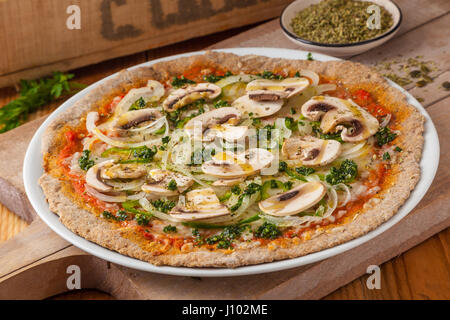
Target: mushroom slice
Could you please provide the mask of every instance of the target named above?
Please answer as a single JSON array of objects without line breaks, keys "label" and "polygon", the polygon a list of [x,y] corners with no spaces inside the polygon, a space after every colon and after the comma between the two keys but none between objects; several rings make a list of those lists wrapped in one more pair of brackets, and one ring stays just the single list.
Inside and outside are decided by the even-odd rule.
[{"label": "mushroom slice", "polygon": [[289,98],[295,95],[300,93],[309,86],[309,79],[301,77],[300,78],[297,77],[293,78],[287,78],[282,80],[278,80],[260,79],[254,80],[247,84],[246,91],[254,91],[258,90],[269,91],[275,92],[284,93],[286,98]]},{"label": "mushroom slice", "polygon": [[244,178],[237,178],[233,179],[221,179],[217,180],[212,183],[212,186],[221,187],[230,187],[240,183],[244,181]]},{"label": "mushroom slice", "polygon": [[213,159],[202,164],[202,169],[205,174],[224,179],[231,179],[240,178],[252,175],[258,172],[262,169],[270,165],[274,158],[273,154],[265,149],[257,148],[252,148],[241,154],[236,154],[228,152],[224,152],[216,154]]},{"label": "mushroom slice", "polygon": [[185,205],[178,205],[172,209],[169,213],[171,216],[182,221],[189,221],[205,219],[226,215],[230,213],[229,209],[225,205],[221,204],[213,189],[211,188],[207,188],[203,189],[197,189],[186,193]]},{"label": "mushroom slice", "polygon": [[119,129],[127,130],[149,122],[152,122],[162,117],[163,116],[161,112],[155,109],[149,108],[144,109],[136,110],[126,112],[120,116],[114,124],[114,128]]},{"label": "mushroom slice", "polygon": [[[202,138],[204,132],[209,129],[213,127],[219,127],[223,125],[232,125],[237,124],[240,120],[241,116],[241,112],[237,109],[232,107],[222,107],[224,108],[215,109],[205,113],[199,115],[193,118],[187,122],[184,128],[189,135],[194,137],[194,139],[199,140]],[[210,136],[210,141],[215,138]]]},{"label": "mushroom slice", "polygon": [[315,96],[304,104],[301,109],[303,115],[307,118],[314,121],[321,120],[320,129],[325,133],[342,130],[341,135],[343,141],[350,142],[358,142],[366,139],[378,132],[379,124],[378,120],[365,110],[352,101],[326,96]]},{"label": "mushroom slice", "polygon": [[112,165],[114,164],[114,160],[109,160],[100,163],[93,166],[87,171],[86,176],[86,183],[93,188],[101,192],[109,192],[113,190],[112,186],[109,185],[102,181],[101,175],[101,171],[103,167],[107,166]]},{"label": "mushroom slice", "polygon": [[115,164],[111,163],[106,165],[101,169],[100,174],[101,178],[106,179],[136,179],[144,176],[147,174],[147,170],[145,166],[138,164],[134,163],[126,164]]},{"label": "mushroom slice", "polygon": [[296,214],[308,209],[315,205],[323,198],[326,193],[326,187],[321,182],[313,181],[298,186],[284,193],[273,196],[263,201],[259,202],[259,207],[264,213],[275,216],[287,216]]},{"label": "mushroom slice", "polygon": [[341,144],[335,140],[325,140],[309,136],[296,136],[288,139],[283,143],[282,154],[290,160],[299,159],[301,160],[303,165],[310,166],[323,166],[332,162],[338,157],[341,151]]},{"label": "mushroom slice", "polygon": [[216,125],[211,128],[205,135],[207,140],[210,141],[216,137],[223,139],[229,142],[237,141],[240,140],[246,136],[248,131],[248,126],[234,126],[225,124],[223,125]]},{"label": "mushroom slice", "polygon": [[139,99],[142,98],[146,102],[153,102],[158,101],[165,95],[165,90],[163,85],[157,81],[153,80],[149,80],[145,87],[131,89],[121,100],[117,105],[115,111],[115,115],[119,115],[123,113],[128,111],[131,105]]},{"label": "mushroom slice", "polygon": [[242,96],[235,100],[232,104],[232,106],[240,110],[246,114],[252,114],[252,117],[257,118],[269,116],[279,111],[284,103],[284,99],[280,99],[275,101],[260,101],[252,100],[247,93],[247,95]]},{"label": "mushroom slice", "polygon": [[[194,182],[192,178],[187,177],[181,174],[165,170],[158,169],[154,169],[149,171],[149,175],[150,181],[143,185],[141,188],[143,191],[156,196],[175,196],[189,188]],[[173,179],[176,183],[176,189],[172,190],[169,189],[169,184]]]},{"label": "mushroom slice", "polygon": [[253,90],[255,91],[250,91],[249,90],[248,95],[251,100],[258,101],[275,101],[287,98],[288,94],[284,92],[280,91],[260,90]]},{"label": "mushroom slice", "polygon": [[200,84],[184,87],[186,88],[181,88],[174,91],[169,95],[163,103],[163,106],[166,111],[171,112],[176,110],[199,99],[204,98],[213,99],[220,95],[221,91],[221,88],[213,84],[209,83],[198,83]]}]

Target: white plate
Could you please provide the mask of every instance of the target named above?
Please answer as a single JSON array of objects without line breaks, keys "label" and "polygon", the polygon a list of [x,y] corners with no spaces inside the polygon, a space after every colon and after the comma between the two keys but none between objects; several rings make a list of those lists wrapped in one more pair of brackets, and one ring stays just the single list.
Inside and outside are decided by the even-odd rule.
[{"label": "white plate", "polygon": [[[415,106],[426,118],[425,129],[425,143],[421,163],[422,177],[406,202],[394,216],[376,229],[363,236],[332,248],[297,258],[256,265],[240,267],[235,269],[219,268],[195,268],[158,266],[123,255],[100,246],[75,234],[68,229],[59,221],[58,216],[50,211],[42,190],[37,182],[43,172],[41,148],[41,137],[46,127],[61,113],[68,109],[78,100],[105,80],[114,76],[112,75],[83,90],[69,99],[50,115],[37,131],[30,143],[24,159],[23,175],[26,193],[34,209],[45,223],[54,231],[66,240],[83,250],[102,259],[128,267],[145,271],[172,275],[206,277],[219,277],[255,274],[271,272],[301,266],[325,259],[351,249],[368,241],[390,228],[408,214],[420,201],[428,189],[435,175],[439,160],[439,143],[436,130],[428,114],[418,101],[396,84],[390,82],[391,85],[397,88],[407,95],[409,103]],[[216,51],[230,52],[238,55],[253,54],[264,56],[291,59],[306,59],[307,52],[295,50],[272,48],[233,48]],[[168,57],[144,63],[138,66],[148,66],[160,61],[165,61],[185,56],[205,53],[201,51]],[[314,59],[324,61],[337,60],[339,59],[319,54],[313,54]]]}]

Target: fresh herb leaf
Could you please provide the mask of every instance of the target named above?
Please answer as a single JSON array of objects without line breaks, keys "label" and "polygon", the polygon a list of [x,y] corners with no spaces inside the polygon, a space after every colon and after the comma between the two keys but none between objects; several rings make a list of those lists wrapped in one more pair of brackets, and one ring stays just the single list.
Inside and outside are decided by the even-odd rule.
[{"label": "fresh herb leaf", "polygon": [[86,171],[91,168],[95,164],[94,160],[91,160],[90,157],[90,150],[83,150],[82,154],[78,161],[79,165],[82,170]]},{"label": "fresh herb leaf", "polygon": [[176,204],[174,201],[159,199],[155,200],[150,202],[155,208],[155,209],[164,213],[168,213]]},{"label": "fresh herb leaf", "polygon": [[167,186],[168,189],[172,191],[176,190],[177,188],[177,184],[175,180],[173,179],[171,180],[170,180]]},{"label": "fresh herb leaf", "polygon": [[177,232],[177,230],[176,226],[168,225],[163,228],[163,232],[168,233],[173,233]]},{"label": "fresh herb leaf", "polygon": [[70,95],[85,87],[86,85],[69,81],[75,75],[59,72],[54,72],[52,77],[38,80],[20,80],[20,96],[16,99],[10,102],[0,109],[0,134],[17,127],[27,120],[29,114],[35,111],[39,108],[65,95]]},{"label": "fresh herb leaf", "polygon": [[307,56],[307,60],[309,61],[313,61],[314,60],[311,52],[308,52]]},{"label": "fresh herb leaf", "polygon": [[281,232],[275,224],[270,223],[266,221],[254,232],[254,236],[258,238],[270,239],[274,239],[279,237],[280,235],[281,237]]},{"label": "fresh herb leaf", "polygon": [[182,87],[187,84],[195,84],[196,82],[192,80],[188,79],[183,76],[178,77],[174,77],[171,84],[172,84],[172,87],[177,88]]},{"label": "fresh herb leaf", "polygon": [[332,167],[329,174],[325,178],[326,181],[331,184],[334,185],[341,183],[347,184],[353,181],[356,177],[358,172],[357,169],[357,164],[352,160],[345,159],[339,167]]},{"label": "fresh herb leaf", "polygon": [[130,106],[129,111],[137,110],[142,109],[146,107],[146,103],[144,99],[141,97],[137,100]]},{"label": "fresh herb leaf", "polygon": [[399,152],[403,151],[401,150],[403,149],[397,146],[394,148],[394,151]]},{"label": "fresh herb leaf", "polygon": [[220,108],[230,106],[230,103],[227,101],[223,100],[219,100],[215,102],[214,101],[213,107],[217,109],[218,108]]},{"label": "fresh herb leaf", "polygon": [[138,225],[143,226],[145,226],[149,224],[150,220],[150,216],[145,214],[139,213],[137,214],[136,214],[134,218],[138,224]]},{"label": "fresh herb leaf", "polygon": [[390,128],[386,127],[381,127],[375,135],[375,137],[377,140],[377,142],[378,146],[382,146],[394,140],[397,136],[397,134],[391,131]]},{"label": "fresh herb leaf", "polygon": [[274,73],[270,71],[264,71],[264,72],[257,75],[265,79],[271,79],[280,80],[284,79],[284,76],[277,74]]},{"label": "fresh herb leaf", "polygon": [[391,159],[391,157],[389,153],[390,152],[385,152],[382,157],[384,161],[385,160],[386,161]]},{"label": "fresh herb leaf", "polygon": [[304,176],[307,176],[314,173],[315,171],[315,169],[310,167],[301,166],[301,167],[296,168],[295,171],[300,174]]}]

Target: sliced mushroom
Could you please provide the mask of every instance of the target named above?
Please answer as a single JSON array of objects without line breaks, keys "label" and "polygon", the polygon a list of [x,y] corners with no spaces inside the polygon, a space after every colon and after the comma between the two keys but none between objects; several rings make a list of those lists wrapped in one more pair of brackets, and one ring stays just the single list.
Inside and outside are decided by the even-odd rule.
[{"label": "sliced mushroom", "polygon": [[248,95],[251,100],[258,101],[277,101],[282,99],[287,98],[288,94],[284,92],[280,91],[260,90],[253,90],[255,91],[250,91],[249,90]]},{"label": "sliced mushroom", "polygon": [[305,103],[302,107],[302,114],[307,118],[314,121],[321,120],[320,129],[325,133],[342,130],[341,135],[343,141],[350,142],[356,142],[364,140],[375,134],[378,130],[379,126],[378,120],[365,110],[352,101],[326,96],[316,96]]},{"label": "sliced mushroom", "polygon": [[[194,183],[193,179],[192,179],[181,174],[165,170],[155,169],[149,171],[149,177],[150,181],[143,185],[141,188],[143,191],[155,196],[175,196],[189,188]],[[176,183],[176,189],[173,190],[169,189],[169,184],[173,179]]]},{"label": "sliced mushroom", "polygon": [[258,172],[262,169],[270,165],[274,158],[273,154],[265,149],[257,148],[252,148],[243,153],[237,155],[233,153],[227,152],[220,153],[214,156],[214,158],[202,164],[202,169],[205,174],[224,179],[233,179],[252,175]]},{"label": "sliced mushroom", "polygon": [[169,212],[171,216],[182,221],[189,221],[205,219],[226,215],[230,213],[229,209],[225,205],[221,204],[213,189],[211,188],[207,188],[203,189],[198,189],[186,193],[185,205],[178,205]]},{"label": "sliced mushroom", "polygon": [[93,166],[87,171],[86,176],[86,183],[93,188],[101,192],[109,192],[113,190],[112,186],[109,185],[104,182],[101,177],[101,171],[103,167],[108,166],[114,164],[114,160],[110,160],[99,163]]},{"label": "sliced mushroom", "polygon": [[213,182],[212,185],[212,186],[221,187],[228,187],[233,186],[240,183],[244,181],[244,178],[236,178],[234,179],[219,179]]},{"label": "sliced mushroom", "polygon": [[101,178],[106,179],[134,179],[142,177],[147,174],[147,169],[142,165],[134,163],[126,164],[115,164],[111,163],[106,165],[101,169],[100,174]]},{"label": "sliced mushroom", "polygon": [[280,99],[275,101],[258,101],[250,99],[249,94],[242,96],[232,102],[232,106],[240,110],[242,113],[250,115],[255,118],[257,118],[269,116],[279,111],[284,103],[284,99]]},{"label": "sliced mushroom", "polygon": [[131,89],[121,100],[117,105],[115,111],[115,115],[119,115],[123,113],[128,111],[131,105],[139,99],[142,98],[145,103],[150,102],[158,101],[165,95],[165,90],[163,85],[157,81],[153,80],[149,80],[145,87]]},{"label": "sliced mushroom", "polygon": [[[237,124],[240,120],[241,116],[241,112],[237,109],[232,107],[222,107],[224,108],[215,109],[205,113],[199,115],[193,118],[187,122],[184,128],[188,134],[198,141],[202,138],[205,131],[213,127],[217,127],[218,128],[223,125],[232,125]],[[204,140],[211,141],[214,139],[215,135],[213,135]]]},{"label": "sliced mushroom", "polygon": [[273,196],[263,201],[259,202],[259,207],[264,213],[275,216],[287,216],[296,214],[308,209],[315,205],[323,198],[326,193],[326,188],[321,182],[313,181],[298,186],[284,193]]},{"label": "sliced mushroom", "polygon": [[234,126],[225,124],[223,125],[216,125],[210,128],[205,134],[206,141],[212,141],[216,137],[223,139],[229,142],[237,141],[243,139],[247,134],[248,130],[248,126]]},{"label": "sliced mushroom", "polygon": [[221,92],[221,88],[213,84],[209,83],[198,83],[200,84],[185,87],[176,90],[169,95],[163,103],[163,106],[166,111],[171,112],[176,110],[199,99],[204,98],[213,99],[220,95]]},{"label": "sliced mushroom", "polygon": [[114,125],[114,129],[120,129],[127,130],[135,127],[140,126],[149,122],[152,122],[162,117],[162,113],[156,109],[147,108],[144,109],[129,111],[121,115],[117,120]]},{"label": "sliced mushroom", "polygon": [[295,136],[288,139],[283,143],[282,154],[286,157],[291,160],[297,159],[301,160],[303,165],[308,166],[322,166],[330,163],[338,157],[341,151],[341,144],[335,140],[325,140],[309,136]]},{"label": "sliced mushroom", "polygon": [[297,77],[293,78],[287,78],[282,80],[278,80],[260,79],[254,80],[247,84],[246,91],[265,91],[276,92],[285,94],[284,98],[289,98],[295,95],[300,93],[309,86],[309,80],[305,78],[301,77]]}]

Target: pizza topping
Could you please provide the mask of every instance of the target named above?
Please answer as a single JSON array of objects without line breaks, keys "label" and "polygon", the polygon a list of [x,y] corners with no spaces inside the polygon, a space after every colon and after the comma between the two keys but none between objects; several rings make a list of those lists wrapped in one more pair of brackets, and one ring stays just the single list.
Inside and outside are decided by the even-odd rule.
[{"label": "pizza topping", "polygon": [[115,109],[115,115],[120,115],[130,110],[130,108],[136,101],[141,100],[144,105],[149,102],[156,102],[160,100],[165,94],[165,90],[162,84],[154,80],[150,80],[147,82],[147,86],[140,88],[134,88],[129,91],[117,105]]},{"label": "pizza topping", "polygon": [[288,78],[281,80],[258,79],[251,82],[247,85],[246,89],[249,93],[251,99],[252,99],[251,95],[255,95],[251,92],[257,91],[260,97],[261,95],[261,91],[267,91],[273,96],[277,93],[283,97],[281,98],[289,98],[300,93],[309,86],[309,81],[305,78],[296,78]]},{"label": "pizza topping", "polygon": [[288,139],[283,143],[282,152],[285,157],[290,160],[298,159],[301,160],[303,165],[308,166],[323,166],[328,164],[335,160],[339,156],[341,149],[341,145],[338,141],[332,140],[326,140],[320,139],[310,136],[296,136]]},{"label": "pizza topping", "polygon": [[275,101],[287,98],[288,94],[289,93],[279,91],[261,90],[255,90],[253,91],[249,91],[248,93],[249,99],[256,101]]},{"label": "pizza topping", "polygon": [[111,162],[106,164],[101,168],[100,173],[101,178],[106,179],[135,179],[143,177],[147,174],[146,168],[136,163],[122,164],[121,163],[115,164]]},{"label": "pizza topping", "polygon": [[166,170],[154,169],[149,171],[149,179],[151,180],[142,186],[142,190],[147,193],[151,196],[175,196],[189,188],[194,182],[194,180],[181,174],[173,172]]},{"label": "pizza topping", "polygon": [[365,110],[352,101],[328,96],[315,96],[302,106],[302,113],[306,118],[314,121],[321,120],[320,127],[321,131],[325,134],[333,132],[341,131],[341,137],[343,141],[352,142],[358,142],[367,139],[376,133],[379,127],[379,121]]},{"label": "pizza topping", "polygon": [[201,168],[204,173],[216,177],[224,179],[231,179],[249,176],[256,173],[270,165],[274,158],[273,154],[265,149],[258,148],[248,149],[245,153],[236,154],[228,152],[223,152],[215,155],[213,159],[204,163]]},{"label": "pizza topping", "polygon": [[208,83],[199,83],[199,84],[178,89],[172,92],[166,99],[163,103],[164,108],[167,112],[171,112],[176,110],[197,100],[204,98],[213,99],[219,96],[221,92],[221,88],[214,84]]},{"label": "pizza topping", "polygon": [[320,201],[324,196],[326,192],[326,187],[320,182],[314,181],[299,185],[299,186],[281,194],[276,195],[260,202],[259,203],[259,207],[264,213],[276,216],[283,216],[294,215],[312,207]]},{"label": "pizza topping", "polygon": [[93,188],[101,192],[109,192],[113,190],[113,188],[109,185],[104,182],[103,181],[101,177],[101,171],[103,167],[110,165],[114,163],[114,160],[109,160],[100,163],[93,166],[87,171],[86,176],[86,183]]},{"label": "pizza topping", "polygon": [[163,116],[161,112],[156,109],[150,108],[143,109],[130,111],[129,111],[121,115],[116,121],[113,128],[118,129],[127,130],[135,128],[139,126],[149,128],[146,125],[150,124],[155,125],[155,120],[159,119]]},{"label": "pizza topping", "polygon": [[247,94],[233,101],[232,106],[238,109],[243,113],[248,115],[251,114],[253,118],[259,118],[269,116],[278,112],[281,108],[285,100],[281,99],[274,101],[260,101],[252,100],[248,94]]},{"label": "pizza topping", "polygon": [[213,182],[212,185],[212,186],[221,187],[229,187],[234,186],[244,181],[244,178],[236,178],[232,179],[219,179]]},{"label": "pizza topping", "polygon": [[[209,141],[213,140],[215,136],[223,137],[227,140],[233,141],[236,136],[242,136],[246,130],[242,133],[242,128],[235,130],[234,124],[236,124],[240,121],[241,113],[238,109],[231,107],[222,107],[224,108],[215,109],[197,116],[187,122],[184,128],[188,134],[196,140],[200,140],[205,139]],[[211,129],[209,134],[203,135],[208,129]]]},{"label": "pizza topping", "polygon": [[197,189],[186,193],[186,201],[184,205],[178,205],[169,212],[172,217],[180,220],[181,221],[189,221],[205,219],[227,215],[231,212],[229,210],[225,205],[221,204],[214,191],[212,188],[206,188],[204,189]]}]

